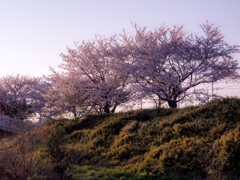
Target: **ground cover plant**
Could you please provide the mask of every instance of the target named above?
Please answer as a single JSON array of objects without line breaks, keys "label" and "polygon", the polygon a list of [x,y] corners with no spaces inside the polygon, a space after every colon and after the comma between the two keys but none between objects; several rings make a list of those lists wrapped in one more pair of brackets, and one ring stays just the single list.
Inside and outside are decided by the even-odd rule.
[{"label": "ground cover plant", "polygon": [[[9,138],[5,138],[1,140],[0,170],[13,179],[16,179],[29,177],[33,179],[163,179],[215,179],[238,179],[240,176],[240,140],[240,99],[234,98],[225,98],[223,99],[216,99],[204,105],[187,107],[182,109],[171,109],[161,108],[132,111],[125,113],[90,115],[82,119],[66,120],[50,120],[33,130],[20,136],[25,137],[29,136],[33,138],[23,138],[19,142],[19,135]],[[18,156],[14,159],[16,163],[8,162],[4,158],[4,153],[15,152]],[[17,174],[19,168],[16,164],[20,165],[24,161],[30,165],[25,174]],[[11,171],[15,165],[16,172]],[[25,147],[20,145],[25,143]]]}]

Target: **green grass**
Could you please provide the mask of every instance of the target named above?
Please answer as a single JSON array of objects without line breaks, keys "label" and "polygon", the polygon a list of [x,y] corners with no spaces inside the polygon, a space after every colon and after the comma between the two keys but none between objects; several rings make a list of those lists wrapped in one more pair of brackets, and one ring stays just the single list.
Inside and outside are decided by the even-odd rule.
[{"label": "green grass", "polygon": [[130,171],[120,170],[115,169],[104,168],[89,166],[73,166],[71,170],[70,172],[69,170],[69,177],[70,177],[74,180],[185,180],[190,179],[190,178],[186,176],[182,176],[178,174],[170,173],[172,174],[166,173],[168,174],[157,177],[159,176],[150,175],[146,172],[138,173],[134,173]]},{"label": "green grass", "polygon": [[[88,166],[82,166],[84,167],[78,166],[73,166],[72,170],[68,173],[72,175],[72,179],[75,180],[82,180],[80,179],[87,180],[94,180],[92,179],[99,180],[120,180],[118,179],[125,180],[153,180],[155,177],[148,175],[146,172],[138,174],[133,173],[133,172],[121,170],[116,170],[103,168],[99,168]],[[158,178],[157,178],[157,179],[161,180]]]}]

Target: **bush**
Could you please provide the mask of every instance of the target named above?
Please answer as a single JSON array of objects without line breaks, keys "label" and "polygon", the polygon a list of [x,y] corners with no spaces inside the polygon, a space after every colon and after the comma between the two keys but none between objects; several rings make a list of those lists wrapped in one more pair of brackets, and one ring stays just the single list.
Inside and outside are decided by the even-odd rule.
[{"label": "bush", "polygon": [[[240,172],[240,100],[235,98],[227,98],[221,100],[217,99],[210,102],[205,105],[197,107],[189,107],[181,109],[167,109],[161,108],[150,110],[133,111],[128,113],[104,114],[99,116],[95,115],[89,115],[83,119],[79,120],[55,120],[47,122],[35,131],[30,131],[29,134],[24,134],[10,138],[0,140],[4,146],[0,155],[1,169],[12,178],[23,178],[30,177],[34,179],[77,179],[81,177],[88,179],[161,179],[200,179],[206,178],[215,180],[222,179],[238,179]],[[16,160],[14,166],[10,162],[3,159],[9,155]],[[22,166],[23,160],[32,166]]]}]

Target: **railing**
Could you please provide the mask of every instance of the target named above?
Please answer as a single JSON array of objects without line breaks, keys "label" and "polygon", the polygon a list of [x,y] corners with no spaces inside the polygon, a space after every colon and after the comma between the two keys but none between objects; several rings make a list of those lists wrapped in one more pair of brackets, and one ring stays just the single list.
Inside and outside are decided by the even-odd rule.
[{"label": "railing", "polygon": [[2,115],[0,115],[0,129],[6,131],[10,132],[14,132],[14,133],[16,132],[23,131],[26,124],[24,121],[18,119],[12,118],[8,116]]}]

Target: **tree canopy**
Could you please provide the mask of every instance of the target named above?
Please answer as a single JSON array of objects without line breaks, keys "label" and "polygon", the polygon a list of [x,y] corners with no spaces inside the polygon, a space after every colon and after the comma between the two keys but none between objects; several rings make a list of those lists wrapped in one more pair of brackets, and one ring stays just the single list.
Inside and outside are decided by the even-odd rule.
[{"label": "tree canopy", "polygon": [[152,31],[147,31],[145,27],[142,28],[135,25],[136,34],[128,36],[127,34],[122,34],[122,41],[121,41],[123,50],[118,54],[124,56],[125,70],[133,76],[135,83],[140,84],[140,90],[151,94],[155,94],[160,100],[167,101],[170,107],[174,109],[177,105],[177,102],[187,98],[193,98],[193,96],[197,96],[204,95],[205,91],[199,91],[191,92],[188,91],[201,84],[215,82],[230,77],[238,77],[238,62],[233,57],[233,53],[239,53],[239,46],[235,45],[231,46],[223,40],[223,36],[220,32],[219,27],[215,27],[211,24],[206,23],[201,26],[205,36],[190,33],[183,31],[183,26],[175,27],[173,28],[161,27]]},{"label": "tree canopy", "polygon": [[70,74],[74,74],[80,78],[87,78],[89,81],[86,87],[91,92],[89,98],[95,101],[95,109],[99,112],[114,112],[116,107],[120,104],[127,102],[135,95],[147,96],[149,97],[156,96],[159,102],[166,101],[171,108],[176,108],[179,101],[188,99],[188,100],[204,98],[207,92],[203,90],[198,90],[190,91],[200,84],[215,82],[229,77],[234,78],[238,77],[238,62],[233,57],[233,53],[239,53],[239,46],[235,45],[230,45],[222,39],[225,37],[220,33],[219,27],[215,27],[207,22],[199,27],[203,30],[204,36],[183,31],[183,26],[177,26],[170,28],[163,26],[152,31],[147,31],[146,27],[141,27],[134,25],[136,32],[133,36],[125,33],[108,38],[97,36],[95,40],[86,42],[83,41],[79,46],[76,42],[76,49],[72,49],[68,48],[68,55],[61,54],[64,62],[58,67]]},{"label": "tree canopy", "polygon": [[41,113],[44,107],[44,103],[45,101],[43,96],[45,89],[45,84],[40,77],[32,77],[27,75],[23,75],[18,74],[14,75],[8,75],[1,78],[0,79],[0,96],[2,104],[2,109],[5,115],[9,115],[10,117],[15,118],[22,120],[23,120],[34,117],[37,113]]},{"label": "tree canopy", "polygon": [[163,26],[148,32],[146,28],[135,25],[135,34],[127,34],[124,30],[122,34],[116,34],[110,37],[97,36],[94,40],[75,43],[75,48],[67,48],[67,54],[61,53],[62,62],[57,69],[50,68],[52,74],[39,78],[20,75],[8,75],[0,79],[0,97],[3,103],[3,109],[4,113],[18,119],[24,119],[32,117],[37,113],[41,116],[48,118],[70,114],[75,118],[80,118],[89,113],[114,113],[117,107],[129,105],[132,102],[136,102],[143,98],[152,98],[158,106],[163,102],[167,102],[170,108],[176,108],[179,101],[206,100],[206,90],[194,88],[202,84],[210,83],[229,78],[239,78],[238,61],[234,59],[234,54],[239,52],[239,45],[230,45],[224,40],[224,36],[220,32],[220,28],[208,23],[200,25],[203,31],[203,35],[187,32],[183,30],[183,26],[175,26],[171,28]]}]

